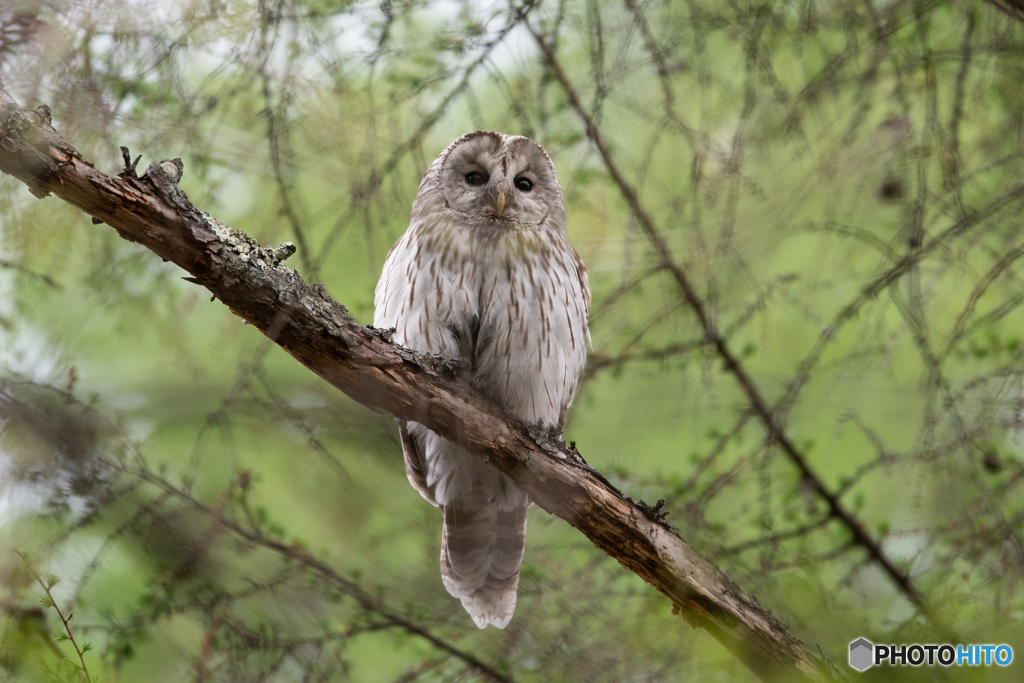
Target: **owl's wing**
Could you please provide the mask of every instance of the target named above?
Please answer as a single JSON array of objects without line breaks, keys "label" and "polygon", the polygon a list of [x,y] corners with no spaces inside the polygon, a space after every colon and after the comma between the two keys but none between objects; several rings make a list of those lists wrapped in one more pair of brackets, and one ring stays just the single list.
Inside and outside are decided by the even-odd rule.
[{"label": "owl's wing", "polygon": [[421,445],[410,431],[407,422],[400,421],[399,430],[402,446],[407,477],[413,486],[426,501],[438,508],[438,504],[434,496],[433,488],[427,484],[427,464]]},{"label": "owl's wing", "polygon": [[[374,326],[381,329],[394,328],[394,341],[417,352],[437,354],[445,358],[472,360],[475,353],[478,325],[471,300],[475,293],[463,269],[458,279],[452,275],[444,261],[445,254],[429,248],[423,225],[414,220],[409,229],[397,242],[389,253],[375,292]],[[432,506],[441,503],[450,476],[451,458],[438,457],[445,446],[436,442],[431,433],[421,428],[415,421],[401,424],[400,430],[407,475],[411,484]]]},{"label": "owl's wing", "polygon": [[574,399],[578,382],[586,363],[586,349],[591,346],[589,327],[589,313],[592,297],[586,268],[581,258],[572,246],[567,244],[567,253],[571,255],[571,263],[566,266],[574,273],[578,290],[567,292],[567,301],[573,301],[572,311],[577,319],[572,321],[572,313],[568,322],[570,328],[576,325],[582,327],[585,343],[580,350],[573,349],[567,359],[566,388],[565,399],[560,408],[557,425],[559,431],[563,428],[566,414]]},{"label": "owl's wing", "polygon": [[[575,261],[576,273],[585,304],[585,310],[586,322],[589,323],[589,311],[592,301],[592,296],[588,276],[585,265],[577,252],[570,245]],[[589,340],[589,329],[588,331],[588,342]]]}]

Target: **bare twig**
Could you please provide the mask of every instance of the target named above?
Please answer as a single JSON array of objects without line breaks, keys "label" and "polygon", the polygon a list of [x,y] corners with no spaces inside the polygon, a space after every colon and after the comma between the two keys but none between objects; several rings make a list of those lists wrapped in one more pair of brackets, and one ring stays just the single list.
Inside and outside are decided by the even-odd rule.
[{"label": "bare twig", "polygon": [[42,282],[48,286],[59,291],[63,289],[61,285],[48,275],[44,273],[40,273],[32,270],[12,261],[0,259],[0,268],[12,270]]}]

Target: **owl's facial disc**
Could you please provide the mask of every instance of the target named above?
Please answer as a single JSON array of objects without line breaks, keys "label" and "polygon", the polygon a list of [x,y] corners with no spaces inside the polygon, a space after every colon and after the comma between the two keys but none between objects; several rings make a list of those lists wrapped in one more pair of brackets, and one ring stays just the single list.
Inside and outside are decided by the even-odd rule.
[{"label": "owl's facial disc", "polygon": [[497,133],[479,131],[469,135],[452,149],[443,163],[439,177],[439,185],[449,209],[473,223],[484,223],[523,228],[540,225],[554,212],[562,213],[561,191],[550,161],[539,146],[528,138],[503,136]]}]

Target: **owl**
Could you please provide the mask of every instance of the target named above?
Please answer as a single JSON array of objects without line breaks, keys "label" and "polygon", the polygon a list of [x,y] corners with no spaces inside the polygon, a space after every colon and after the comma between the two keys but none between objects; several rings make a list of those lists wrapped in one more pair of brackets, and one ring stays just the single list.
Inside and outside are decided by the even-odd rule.
[{"label": "owl", "polygon": [[[541,146],[526,137],[477,130],[453,141],[433,162],[418,187],[408,229],[390,251],[375,291],[375,328],[394,328],[394,341],[413,350],[465,361],[470,382],[515,418],[559,433],[586,360],[590,290],[584,263],[567,240],[562,192],[553,164]],[[416,490],[443,513],[441,573],[446,590],[460,600],[478,627],[506,627],[514,612],[530,499],[506,475],[412,420],[399,425],[407,477]]]}]

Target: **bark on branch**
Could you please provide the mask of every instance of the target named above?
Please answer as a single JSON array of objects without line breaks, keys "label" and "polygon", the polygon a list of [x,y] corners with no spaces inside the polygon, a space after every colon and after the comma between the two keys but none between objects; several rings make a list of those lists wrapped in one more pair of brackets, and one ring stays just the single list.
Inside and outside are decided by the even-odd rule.
[{"label": "bark on branch", "polygon": [[484,458],[513,479],[541,508],[571,523],[602,550],[671,599],[673,611],[693,626],[706,629],[763,680],[830,680],[836,675],[765,609],[675,534],[656,510],[630,500],[557,439],[503,416],[503,412],[459,378],[459,369],[449,362],[418,354],[391,343],[388,333],[358,324],[320,285],[307,285],[294,270],[280,263],[294,250],[266,248],[193,207],[177,185],[184,167],[179,159],[151,164],[141,179],[126,171],[116,178],[98,171],[51,127],[49,109],[44,106],[32,111],[22,108],[0,86],[0,171],[23,181],[38,198],[52,194],[116,229],[123,238],[140,244],[188,272],[192,282],[204,286],[236,314],[252,324],[316,374],[362,404],[422,424]]}]

